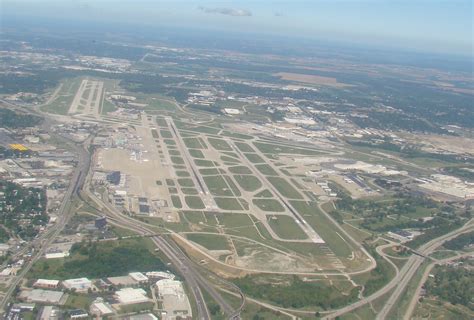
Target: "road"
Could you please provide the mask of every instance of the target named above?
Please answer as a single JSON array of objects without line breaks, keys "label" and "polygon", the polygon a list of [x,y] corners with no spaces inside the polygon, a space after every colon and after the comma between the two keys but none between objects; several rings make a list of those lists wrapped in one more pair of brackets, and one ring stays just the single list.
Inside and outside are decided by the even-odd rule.
[{"label": "road", "polygon": [[[382,309],[378,314],[376,318],[377,320],[386,319],[387,316],[392,308],[397,302],[414,275],[425,259],[422,257],[417,255],[413,255],[409,260],[404,267],[407,265],[406,272],[401,279],[397,285],[395,290],[387,301]],[[468,224],[443,236],[435,239],[420,247],[417,251],[426,256],[430,254],[437,248],[443,244],[446,241],[456,237],[460,234],[470,230],[474,229],[474,227]]]},{"label": "road", "polygon": [[440,265],[459,259],[470,256],[474,256],[474,252],[470,252],[462,254],[436,261],[430,264],[426,269],[423,275],[407,308],[403,318],[406,319],[411,319],[413,313],[418,302],[421,291],[422,288],[432,270],[435,265]]},{"label": "road", "polygon": [[[85,185],[82,191],[100,210],[104,214],[113,219],[115,223],[120,223],[121,227],[135,232],[141,235],[155,235],[149,237],[154,243],[166,256],[177,269],[188,285],[195,299],[198,310],[198,319],[211,319],[201,289],[206,290],[213,299],[220,305],[222,310],[233,319],[240,319],[240,307],[236,310],[229,305],[209,282],[201,276],[194,266],[194,262],[189,259],[173,241],[160,236],[156,236],[156,231],[150,228],[156,227],[132,218],[124,214],[111,204],[96,197],[94,193],[90,191],[91,174],[87,176]],[[87,202],[81,194],[82,201]]]},{"label": "road", "polygon": [[[338,310],[322,318],[325,319],[332,319],[357,309],[369,303],[386,294],[395,288],[395,290],[387,301],[382,309],[377,315],[377,319],[385,319],[392,308],[396,303],[417,270],[425,258],[418,255],[413,254],[408,260],[397,275],[384,287],[371,295],[360,300],[352,304]],[[427,256],[446,241],[452,239],[458,235],[474,228],[474,226],[470,225],[471,220],[462,227],[440,237],[432,240],[420,247],[417,251]]]},{"label": "road", "polygon": [[[161,236],[152,236],[150,238],[154,243],[166,256],[176,268],[183,277],[185,281],[188,285],[195,299],[198,310],[198,319],[207,320],[211,318],[202,293],[201,288],[207,291],[210,296],[220,305],[222,310],[228,315],[229,319],[240,319],[240,307],[237,311],[229,305],[209,282],[201,276],[194,266],[194,262],[187,257],[175,243]],[[123,214],[110,204],[97,199],[94,194],[85,187],[84,191],[90,199],[96,203],[107,216],[113,218],[115,222],[120,223],[121,227],[135,232],[141,235],[156,234],[147,223],[142,222]]]},{"label": "road", "polygon": [[[228,315],[229,319],[235,320],[240,319],[240,312],[243,307],[245,300],[243,295],[239,290],[242,300],[241,306],[235,310],[227,303],[212,285],[197,272],[193,265],[194,264],[181,250],[175,243],[160,236],[155,236],[150,238],[155,244],[168,258],[179,271],[190,288],[195,299],[198,312],[198,318],[202,320],[210,320],[211,318],[202,293],[201,287],[206,290],[209,294],[221,307],[224,312]],[[76,169],[71,179],[71,182],[58,211],[58,218],[57,223],[41,235],[41,238],[36,241],[40,248],[28,263],[24,266],[19,275],[16,276],[5,294],[4,298],[0,303],[0,309],[3,311],[12,294],[36,261],[38,261],[44,254],[46,250],[63,229],[67,223],[72,213],[70,210],[70,199],[75,194],[80,195],[80,191],[86,183],[87,174],[91,166],[90,159],[90,154],[86,151],[87,147],[82,148],[78,147],[76,151],[79,157]],[[113,207],[109,206],[106,211],[113,215],[118,220],[124,223],[123,227],[134,231],[140,234],[153,234],[154,232],[149,229],[147,225],[129,217],[124,216]],[[43,128],[50,129],[54,123],[51,118],[41,112],[38,107],[34,109],[27,108],[15,105],[3,100],[0,100],[8,108],[35,114],[44,117]],[[60,89],[59,87],[48,101],[52,101]],[[95,197],[89,191],[89,198]],[[108,205],[98,201],[103,205]]]},{"label": "road", "polygon": [[[10,299],[16,288],[21,282],[36,261],[40,259],[54,240],[60,233],[69,220],[73,213],[70,209],[70,202],[71,198],[82,186],[90,166],[90,160],[88,152],[86,151],[88,140],[85,145],[80,146],[76,145],[75,150],[78,157],[78,162],[75,170],[71,178],[71,181],[58,210],[58,217],[57,222],[41,235],[35,242],[30,244],[30,246],[39,246],[39,248],[33,256],[31,260],[27,262],[18,275],[14,278],[6,292],[4,297],[0,304],[0,311],[4,313],[6,305]],[[45,119],[44,126],[51,128],[51,122]],[[30,110],[25,110],[30,113],[35,113]],[[19,109],[15,105],[15,109]]]}]

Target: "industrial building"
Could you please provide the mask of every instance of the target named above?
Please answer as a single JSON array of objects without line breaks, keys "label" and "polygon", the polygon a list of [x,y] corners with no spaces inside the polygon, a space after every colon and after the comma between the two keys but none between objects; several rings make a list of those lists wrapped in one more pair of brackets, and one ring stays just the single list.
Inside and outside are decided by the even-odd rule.
[{"label": "industrial building", "polygon": [[89,318],[89,314],[84,310],[80,309],[75,309],[68,312],[69,314],[70,319],[87,319]]},{"label": "industrial building", "polygon": [[175,280],[167,279],[163,279],[156,282],[157,292],[159,297],[162,301],[163,310],[161,318],[165,320],[172,320],[192,318],[192,311],[190,303],[188,298],[185,292],[183,287],[182,282]]},{"label": "industrial building", "polygon": [[114,171],[108,174],[107,173],[106,179],[108,183],[115,185],[120,185],[121,175],[120,171]]},{"label": "industrial building", "polygon": [[147,314],[141,314],[133,315],[129,317],[128,316],[128,320],[158,320],[158,317],[150,313],[145,313]]},{"label": "industrial building", "polygon": [[105,317],[114,314],[114,311],[110,305],[101,298],[98,298],[91,304],[90,309],[90,314],[99,318]]},{"label": "industrial building", "polygon": [[55,320],[59,319],[59,310],[57,307],[51,306],[44,306],[40,311],[37,319],[40,320]]},{"label": "industrial building", "polygon": [[33,287],[38,288],[50,289],[54,289],[58,288],[60,281],[58,280],[39,279],[38,279],[33,285]]},{"label": "industrial building", "polygon": [[101,217],[100,217],[96,219],[94,224],[96,228],[100,230],[104,229],[107,225],[107,220],[105,216]]},{"label": "industrial building", "polygon": [[133,287],[138,285],[138,282],[134,280],[134,279],[127,275],[128,276],[123,276],[109,277],[106,279],[108,283],[109,283],[115,286],[126,286]]},{"label": "industrial building", "polygon": [[171,280],[175,279],[175,275],[169,272],[157,271],[153,271],[149,272],[146,272],[146,276],[150,279],[158,280],[161,279],[171,279]]},{"label": "industrial building", "polygon": [[24,300],[28,302],[33,302],[47,304],[61,304],[64,296],[64,293],[60,291],[56,291],[39,289],[34,289],[30,291],[25,290],[20,293],[20,299]]},{"label": "industrial building", "polygon": [[30,312],[34,310],[36,306],[36,304],[34,303],[16,303],[11,307],[11,311],[15,313],[28,312]]},{"label": "industrial building", "polygon": [[147,283],[149,279],[148,278],[148,277],[143,274],[139,272],[132,272],[128,274],[131,278],[139,283]]},{"label": "industrial building", "polygon": [[78,278],[76,279],[70,279],[63,281],[62,285],[63,283],[64,288],[77,291],[78,292],[87,292],[88,290],[92,288],[92,283],[89,279],[85,278]]},{"label": "industrial building", "polygon": [[116,291],[115,295],[118,301],[121,305],[127,305],[134,304],[145,303],[150,301],[146,294],[146,291],[140,288],[141,289],[129,288],[123,288],[123,289]]}]

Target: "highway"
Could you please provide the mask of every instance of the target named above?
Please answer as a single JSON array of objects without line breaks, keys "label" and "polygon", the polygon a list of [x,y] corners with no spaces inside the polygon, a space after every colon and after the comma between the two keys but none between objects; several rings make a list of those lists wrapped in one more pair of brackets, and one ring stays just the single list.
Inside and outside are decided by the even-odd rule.
[{"label": "highway", "polygon": [[[15,277],[7,290],[3,299],[0,303],[0,311],[3,313],[7,304],[16,288],[20,283],[36,261],[38,261],[44,254],[46,250],[60,233],[69,220],[73,213],[70,209],[70,202],[71,198],[82,186],[90,166],[90,160],[88,152],[86,150],[89,140],[87,140],[84,145],[75,145],[76,153],[78,157],[78,162],[75,170],[73,174],[69,185],[57,213],[58,217],[57,222],[41,235],[36,241],[31,243],[19,252],[26,252],[30,247],[39,245],[39,248],[32,257]],[[51,122],[45,119],[43,127],[50,129],[51,127]],[[30,113],[35,113],[30,110],[25,110]],[[13,105],[7,103],[10,107]],[[20,109],[15,107],[15,109]]]},{"label": "highway", "polygon": [[411,300],[405,312],[404,319],[411,319],[414,312],[419,299],[421,290],[428,277],[432,270],[435,265],[440,265],[459,259],[470,256],[474,258],[474,252],[469,252],[467,253],[461,254],[451,257],[440,260],[437,260],[429,265],[426,269],[423,275],[421,280],[420,280]]},{"label": "highway", "polygon": [[[189,259],[174,242],[167,239],[161,236],[152,236],[150,238],[154,243],[166,256],[176,268],[183,277],[185,281],[188,285],[194,297],[198,311],[198,319],[207,320],[211,318],[202,293],[201,288],[207,291],[210,296],[220,305],[222,310],[228,315],[229,319],[240,319],[240,311],[242,306],[236,310],[226,302],[213,286],[205,279],[199,273],[194,266],[194,262]],[[142,222],[123,214],[110,204],[97,199],[94,194],[85,187],[84,191],[90,199],[96,203],[101,208],[103,213],[112,218],[114,222],[119,223],[121,227],[135,232],[142,235],[156,234],[147,223]]]},{"label": "highway", "polygon": [[[384,287],[371,295],[360,300],[352,304],[338,310],[322,318],[323,319],[333,319],[344,314],[348,313],[361,307],[388,293],[390,291],[395,288],[394,292],[386,302],[381,311],[377,315],[377,319],[385,319],[392,308],[396,303],[417,270],[425,259],[419,255],[413,254],[408,260],[397,275]],[[470,224],[471,220],[462,227],[440,237],[432,240],[420,247],[417,252],[427,256],[446,241],[451,239],[466,231],[474,229],[474,226]]]},{"label": "highway", "polygon": [[[62,202],[58,210],[58,218],[57,222],[41,235],[39,239],[16,254],[18,254],[28,251],[33,245],[39,247],[31,259],[24,266],[18,275],[14,278],[6,292],[4,297],[0,304],[0,311],[3,313],[7,304],[15,290],[32,267],[45,253],[47,249],[64,228],[73,213],[70,209],[70,201],[73,195],[77,195],[82,198],[80,192],[86,183],[86,181],[91,164],[90,155],[87,151],[87,145],[91,139],[88,139],[83,146],[76,146],[75,150],[78,156],[78,162],[70,183]],[[151,239],[176,267],[182,275],[191,290],[196,302],[198,313],[198,319],[205,320],[211,320],[200,286],[206,290],[232,319],[240,319],[240,310],[234,310],[208,282],[192,267],[192,263],[182,251],[174,244],[172,244],[161,236],[154,236]],[[139,221],[115,212],[115,218],[125,223],[121,226],[142,234],[147,234],[154,233],[145,226],[141,225]],[[10,109],[20,110],[42,116],[39,112],[29,109],[17,106],[2,100],[3,104]],[[53,124],[52,120],[46,116],[43,123],[44,129],[50,129]],[[113,214],[115,210],[111,209],[108,212]],[[89,197],[94,197],[91,193]]]},{"label": "highway", "polygon": [[[397,302],[414,275],[425,259],[418,255],[413,255],[406,264],[407,265],[406,272],[401,279],[397,285],[395,290],[385,304],[381,311],[377,315],[376,319],[378,320],[385,319],[392,308]],[[443,236],[435,239],[420,247],[417,251],[427,256],[440,246],[446,241],[456,237],[460,234],[470,230],[474,229],[474,227],[467,224],[466,225]]]}]

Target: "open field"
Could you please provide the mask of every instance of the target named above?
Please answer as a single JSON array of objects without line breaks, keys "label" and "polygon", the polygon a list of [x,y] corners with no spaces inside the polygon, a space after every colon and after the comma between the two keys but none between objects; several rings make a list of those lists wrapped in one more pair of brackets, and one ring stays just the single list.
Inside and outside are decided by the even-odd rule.
[{"label": "open field", "polygon": [[190,240],[199,244],[205,247],[206,249],[211,250],[229,250],[227,243],[227,242],[224,236],[207,234],[201,234],[195,233],[197,234],[187,234],[186,237]]},{"label": "open field", "polygon": [[336,78],[320,76],[303,74],[294,73],[281,72],[276,74],[274,74],[284,80],[298,82],[311,84],[318,85],[338,87],[345,87],[350,85],[338,82]]},{"label": "open field", "polygon": [[302,229],[296,224],[294,219],[288,216],[270,215],[272,216],[268,216],[269,223],[272,228],[278,235],[284,239],[292,240],[299,239],[305,239],[307,238]]},{"label": "open field", "polygon": [[262,184],[259,179],[253,176],[249,175],[234,175],[235,180],[236,180],[240,187],[246,191],[252,192],[257,190],[261,188]]},{"label": "open field", "polygon": [[426,298],[420,303],[418,305],[413,316],[417,319],[448,319],[469,320],[474,317],[474,312],[465,307],[461,305],[453,305],[449,303],[440,301],[436,299]]},{"label": "open field", "polygon": [[[307,197],[317,200],[317,196],[312,196],[311,189],[303,179],[307,170],[305,162],[296,162],[292,156],[313,157],[326,156],[325,151],[274,143],[251,136],[239,137],[216,120],[199,123],[192,123],[184,117],[178,120],[165,114],[156,116],[148,112],[143,114],[119,137],[128,141],[120,148],[102,148],[97,151],[97,164],[99,169],[107,171],[119,170],[125,177],[123,188],[127,193],[127,206],[138,214],[140,201],[145,201],[149,216],[140,214],[141,218],[152,224],[168,228],[182,236],[183,245],[188,240],[194,258],[206,261],[210,267],[216,263],[225,270],[225,266],[270,271],[314,272],[321,270],[341,270],[346,267],[342,265],[353,252],[342,235],[335,232],[331,222],[320,213],[314,212],[314,207],[302,208],[298,203],[306,203]],[[359,259],[347,263],[347,268],[358,268]],[[86,99],[93,87],[84,89]]]},{"label": "open field", "polygon": [[268,177],[268,179],[277,190],[284,196],[291,199],[303,199],[302,195],[286,180],[282,178],[278,177]]},{"label": "open field", "polygon": [[[462,253],[468,255],[466,238],[443,240],[443,232],[471,231],[471,205],[474,178],[471,99],[461,92],[472,92],[471,78],[459,56],[452,66],[441,65],[438,54],[427,62],[405,53],[389,55],[373,65],[366,59],[380,55],[355,48],[340,51],[333,59],[323,58],[330,53],[322,50],[314,57],[283,49],[282,43],[266,47],[270,51],[262,57],[241,39],[246,52],[167,46],[159,39],[147,45],[143,38],[107,34],[107,45],[91,44],[89,50],[74,54],[75,45],[65,41],[65,50],[50,49],[33,56],[40,33],[32,39],[21,34],[25,41],[6,40],[7,50],[2,53],[5,69],[4,76],[17,78],[2,85],[2,105],[29,112],[45,111],[51,113],[42,126],[31,130],[6,128],[5,134],[17,133],[32,152],[32,157],[5,156],[1,164],[6,178],[27,184],[39,178],[51,196],[46,212],[54,214],[61,198],[55,198],[67,183],[69,176],[51,185],[52,179],[72,168],[77,169],[59,212],[75,213],[62,231],[63,216],[57,215],[58,224],[32,220],[52,228],[35,243],[23,245],[22,238],[3,232],[12,254],[4,256],[4,267],[17,263],[21,254],[27,267],[0,284],[0,291],[12,296],[39,277],[61,279],[86,276],[94,279],[140,271],[174,269],[192,299],[194,295],[193,318],[225,319],[231,313],[219,297],[224,280],[237,285],[247,298],[241,319],[375,319],[379,312],[382,318],[399,319],[416,304],[415,318],[474,318],[470,311],[434,298],[437,273],[429,276],[422,299],[412,299],[424,264]],[[54,260],[39,258],[57,232],[64,232],[71,239],[56,240],[74,242],[70,257]],[[65,307],[89,310],[90,301],[100,295],[113,304],[113,290],[93,290],[87,297],[71,292]],[[465,289],[450,278],[443,277],[442,288],[462,293],[447,297],[454,304],[469,302]],[[65,146],[43,147],[44,140],[59,141],[59,136],[73,139],[79,158]],[[107,230],[92,229],[94,218],[107,215]],[[21,93],[3,95],[17,86],[26,86]],[[221,293],[237,309],[241,301]],[[158,316],[161,302],[148,306]],[[131,316],[133,307],[125,307],[121,316]],[[34,67],[29,70],[25,58],[31,55]],[[427,69],[443,67],[443,76]],[[203,311],[203,298],[208,305],[210,318]],[[439,275],[448,275],[454,268],[452,264]],[[142,284],[149,296],[157,291]],[[9,61],[24,61],[13,69]],[[77,77],[60,80],[64,68],[64,75]],[[33,319],[36,313],[30,312],[24,318]],[[39,61],[45,61],[45,69],[38,68]],[[31,271],[22,283],[23,271]],[[13,285],[8,289],[5,284],[11,278]],[[456,77],[458,67],[465,76]],[[467,258],[459,266],[465,271]],[[22,228],[32,228],[21,220]]]},{"label": "open field", "polygon": [[61,83],[61,87],[56,98],[47,105],[40,107],[42,111],[55,114],[66,115],[68,112],[75,95],[80,86],[82,82],[82,78],[68,78]]},{"label": "open field", "polygon": [[274,212],[284,212],[285,210],[284,208],[278,200],[272,199],[255,199],[254,198],[253,203],[261,209],[265,211]]}]

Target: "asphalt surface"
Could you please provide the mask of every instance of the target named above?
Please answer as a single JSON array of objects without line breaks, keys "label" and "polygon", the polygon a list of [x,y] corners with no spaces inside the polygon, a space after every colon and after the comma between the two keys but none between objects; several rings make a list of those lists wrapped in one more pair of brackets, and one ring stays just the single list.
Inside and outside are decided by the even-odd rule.
[{"label": "asphalt surface", "polygon": [[404,319],[411,319],[417,305],[420,295],[421,290],[433,268],[436,265],[440,265],[445,264],[452,261],[466,257],[474,256],[473,251],[468,253],[458,254],[458,255],[440,260],[437,260],[429,265],[426,269],[417,287],[408,307],[405,312]]},{"label": "asphalt surface", "polygon": [[[381,311],[377,315],[376,319],[378,320],[385,319],[399,299],[401,295],[404,291],[408,284],[412,279],[414,275],[425,259],[418,255],[413,255],[409,260],[404,267],[407,266],[405,273],[397,285],[395,290],[385,304]],[[442,245],[446,241],[456,237],[460,234],[465,232],[470,229],[474,229],[474,227],[469,225],[468,224],[441,237],[435,239],[420,247],[417,251],[421,253],[422,255],[427,256],[433,252],[437,248]]]},{"label": "asphalt surface", "polygon": [[[333,319],[344,314],[348,313],[361,307],[388,293],[390,291],[395,288],[395,290],[385,304],[381,311],[377,315],[377,319],[385,319],[392,308],[396,303],[415,273],[418,269],[425,259],[421,256],[413,254],[408,260],[397,275],[384,287],[375,293],[352,304],[336,311],[322,318],[323,319]],[[469,229],[473,229],[474,227],[467,222],[464,226],[447,234],[432,240],[419,248],[417,252],[427,256],[446,241],[453,238]]]},{"label": "asphalt surface", "polygon": [[[45,232],[36,240],[16,254],[17,256],[22,253],[27,251],[34,246],[39,248],[29,261],[24,266],[18,275],[16,275],[6,292],[4,297],[0,304],[0,311],[4,312],[7,304],[15,290],[29,271],[35,262],[39,260],[45,253],[47,249],[63,229],[72,215],[70,208],[70,202],[71,198],[83,185],[90,166],[90,158],[88,153],[84,147],[79,145],[75,145],[76,153],[78,157],[78,162],[75,170],[71,178],[71,181],[60,206],[57,213],[58,217],[57,222]],[[2,100],[3,104],[4,105],[10,108],[19,109],[31,113],[37,114],[37,113],[29,109],[16,106]],[[42,126],[47,129],[52,127],[52,123],[49,119],[45,118]]]},{"label": "asphalt surface", "polygon": [[[198,315],[197,319],[207,320],[211,318],[202,293],[201,288],[207,291],[210,296],[216,301],[227,316],[232,319],[240,319],[240,311],[242,306],[236,310],[226,302],[213,286],[207,280],[203,278],[195,268],[194,264],[180,248],[173,242],[161,236],[150,237],[155,244],[166,256],[176,268],[183,277],[185,281],[188,285],[194,297],[198,311]],[[100,201],[101,200],[95,200],[97,204],[103,207],[103,212],[108,216],[113,218],[115,222],[119,222],[122,227],[133,231],[141,235],[156,234],[147,224],[122,214],[111,205]],[[94,200],[94,194],[87,192],[89,197]]]}]

